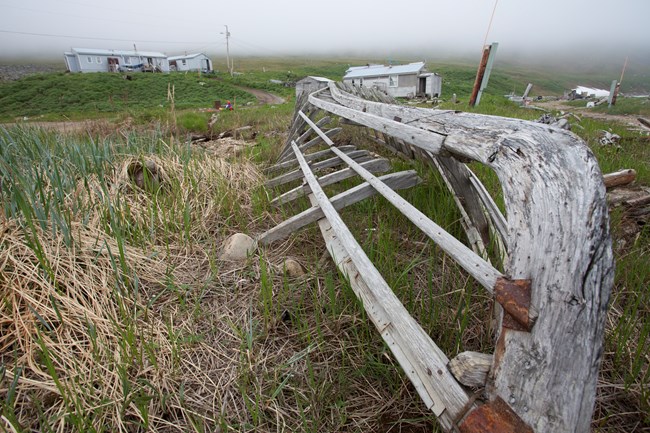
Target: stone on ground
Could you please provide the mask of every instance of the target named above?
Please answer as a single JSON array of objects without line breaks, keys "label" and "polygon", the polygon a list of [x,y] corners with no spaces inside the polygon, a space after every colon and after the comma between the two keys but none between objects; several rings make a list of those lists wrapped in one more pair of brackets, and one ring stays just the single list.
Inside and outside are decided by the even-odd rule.
[{"label": "stone on ground", "polygon": [[248,235],[241,233],[236,233],[227,239],[224,243],[219,257],[221,260],[232,261],[239,261],[244,260],[255,251],[255,241]]}]

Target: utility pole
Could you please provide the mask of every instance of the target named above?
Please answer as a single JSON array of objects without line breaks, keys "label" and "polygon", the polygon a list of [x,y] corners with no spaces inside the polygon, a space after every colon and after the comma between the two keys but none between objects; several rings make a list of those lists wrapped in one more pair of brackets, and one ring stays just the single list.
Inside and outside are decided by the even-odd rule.
[{"label": "utility pole", "polygon": [[225,27],[226,30],[225,33],[226,38],[227,58],[227,67],[230,75],[233,76],[233,66],[231,65],[229,51],[229,41],[230,33],[226,24]]}]

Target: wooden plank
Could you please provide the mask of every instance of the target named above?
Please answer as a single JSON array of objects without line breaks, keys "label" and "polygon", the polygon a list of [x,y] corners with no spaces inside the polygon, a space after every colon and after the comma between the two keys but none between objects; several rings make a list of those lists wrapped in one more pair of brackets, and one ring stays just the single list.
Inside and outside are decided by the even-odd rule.
[{"label": "wooden plank", "polygon": [[[505,278],[501,273],[446,231],[431,220],[425,215],[398,194],[382,185],[377,178],[343,153],[332,147],[333,152],[337,155],[366,181],[376,188],[380,194],[400,210],[408,219],[425,233],[444,251],[480,283],[489,293],[493,293],[497,278]],[[301,116],[323,139],[327,143],[333,147],[333,143],[302,113]]]},{"label": "wooden plank", "polygon": [[[278,240],[283,239],[305,226],[314,222],[324,217],[322,210],[318,207],[312,207],[288,219],[260,235],[257,239],[258,243],[262,245],[267,245]],[[337,211],[365,199],[376,195],[376,190],[371,187],[368,183],[363,183],[331,198],[330,202]],[[386,175],[378,178],[390,188],[394,190],[409,188],[418,184],[421,182],[415,171],[411,170]],[[319,185],[322,185],[319,179]]]},{"label": "wooden plank", "polygon": [[[302,178],[301,171],[298,169],[279,176],[268,181],[264,184],[267,188],[276,187]],[[324,169],[338,166],[343,163],[342,159],[338,156],[312,164],[312,169],[316,172]],[[370,159],[369,152],[365,150],[356,150],[349,153],[350,158],[358,160],[362,162]],[[342,151],[341,154],[346,155]]]},{"label": "wooden plank", "polygon": [[[302,145],[304,142],[313,132],[309,128],[304,132],[295,140],[297,144]],[[288,140],[286,145],[280,155],[280,159],[284,157],[288,154],[289,155],[294,155],[289,144],[292,140]],[[332,118],[326,115],[315,123],[321,127],[330,123]]]},{"label": "wooden plank", "polygon": [[[297,167],[299,165],[295,159],[292,159],[266,168],[264,171],[265,174],[270,174],[275,172]],[[306,160],[309,162],[315,161],[324,157],[331,156],[332,153],[330,149],[326,149],[324,150],[304,155]],[[356,150],[356,146],[350,145],[343,146],[339,146],[339,149],[347,153],[352,150]]]},{"label": "wooden plank", "polygon": [[[471,404],[467,395],[448,370],[446,366],[448,359],[413,318],[409,314],[363,251],[326,196],[296,145],[292,144],[296,157],[311,188],[314,199],[325,215],[329,224],[328,230],[324,231],[321,225],[322,234],[329,237],[328,248],[332,245],[331,239],[333,235],[343,248],[330,249],[330,253],[337,264],[347,275],[369,316],[377,328],[425,403],[439,418],[442,425],[450,429],[456,417]],[[355,266],[349,268],[350,263]]]},{"label": "wooden plank", "polygon": [[[303,153],[308,149],[313,147],[323,142],[320,137],[316,137],[300,146],[300,148]],[[342,128],[334,128],[326,131],[326,135],[331,138],[338,134],[342,131]],[[290,152],[278,158],[278,162],[281,163],[290,160],[294,157],[292,152]]]},{"label": "wooden plank", "polygon": [[449,369],[456,379],[465,386],[474,387],[482,387],[486,385],[488,374],[492,365],[493,359],[493,355],[476,352],[466,351],[459,354],[449,362]]},{"label": "wooden plank", "polygon": [[410,143],[416,143],[423,148],[437,154],[440,150],[444,141],[444,135],[420,129],[392,120],[385,119],[376,115],[363,112],[319,99],[313,94],[310,97],[310,102],[314,105],[318,107],[351,120],[355,122],[380,131],[385,132],[395,137],[403,139]]},{"label": "wooden plank", "polygon": [[[272,200],[271,204],[276,206],[284,204],[306,195],[311,192],[309,185],[304,184],[286,192]],[[347,167],[338,171],[322,176],[318,178],[319,184],[324,187],[325,186],[337,183],[345,179],[355,176],[356,174],[351,168]],[[361,163],[361,166],[371,172],[375,173],[388,172],[391,168],[390,162],[386,159],[382,158],[378,158],[365,162]]]},{"label": "wooden plank", "polygon": [[633,182],[636,178],[636,171],[633,169],[627,169],[616,172],[610,173],[603,175],[604,184],[606,188],[611,188],[613,187],[626,185]]}]

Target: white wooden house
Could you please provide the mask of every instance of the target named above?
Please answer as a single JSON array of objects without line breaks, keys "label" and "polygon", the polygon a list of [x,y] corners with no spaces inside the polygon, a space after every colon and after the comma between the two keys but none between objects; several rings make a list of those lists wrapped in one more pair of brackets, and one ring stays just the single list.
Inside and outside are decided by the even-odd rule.
[{"label": "white wooden house", "polygon": [[312,76],[308,76],[296,82],[296,97],[298,97],[304,93],[312,93],[320,89],[327,87],[329,82],[333,81],[325,77]]},{"label": "white wooden house", "polygon": [[168,58],[169,62],[169,69],[172,71],[193,71],[212,72],[213,68],[212,63],[208,56],[202,53],[197,53],[193,54],[189,54],[180,56],[172,56]]},{"label": "white wooden house", "polygon": [[80,48],[74,48],[69,52],[65,52],[64,57],[68,72],[106,72],[135,71],[168,72],[169,66],[166,55],[158,52],[119,50],[96,49]]},{"label": "white wooden house", "polygon": [[369,64],[364,66],[350,67],[343,78],[344,82],[356,86],[374,88],[378,89],[394,97],[412,97],[416,96],[439,97],[441,93],[442,78],[439,74],[428,72],[424,62],[416,62],[404,65],[387,65]]}]

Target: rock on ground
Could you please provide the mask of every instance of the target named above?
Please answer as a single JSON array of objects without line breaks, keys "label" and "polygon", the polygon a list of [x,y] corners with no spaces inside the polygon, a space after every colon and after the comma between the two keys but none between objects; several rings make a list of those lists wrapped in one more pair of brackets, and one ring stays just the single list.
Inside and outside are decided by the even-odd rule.
[{"label": "rock on ground", "polygon": [[239,261],[244,260],[256,250],[255,241],[248,235],[241,233],[236,233],[227,239],[224,243],[219,257],[221,260],[232,261]]}]

